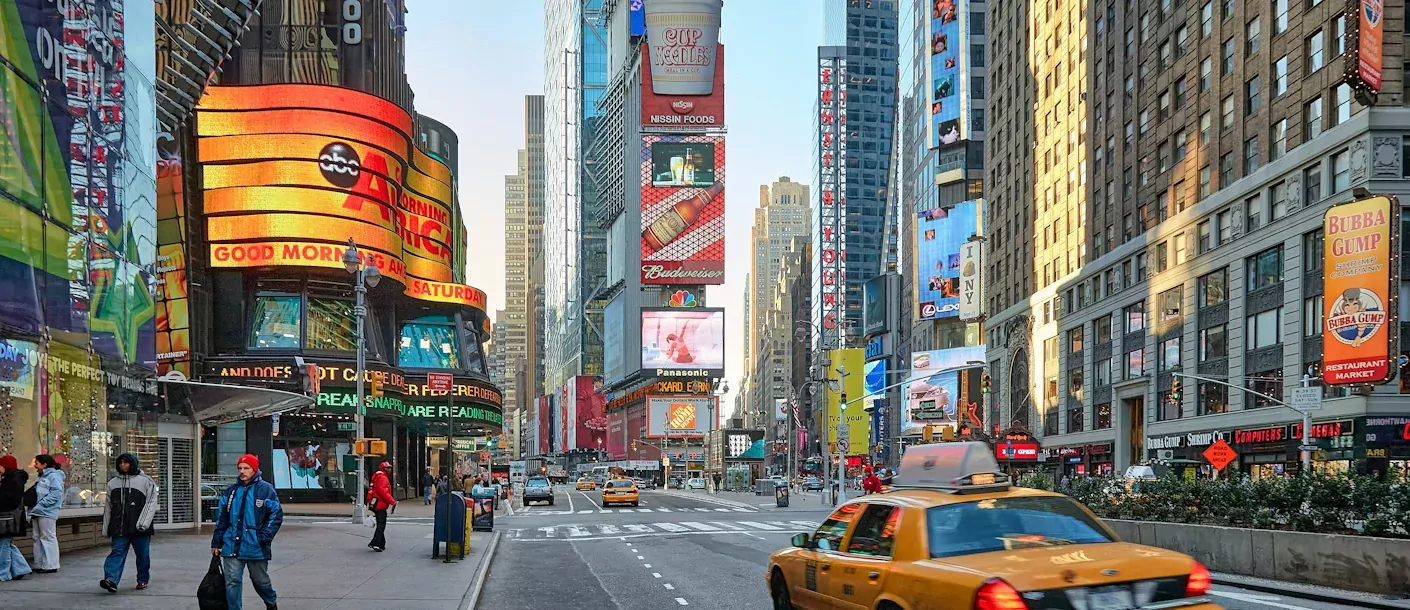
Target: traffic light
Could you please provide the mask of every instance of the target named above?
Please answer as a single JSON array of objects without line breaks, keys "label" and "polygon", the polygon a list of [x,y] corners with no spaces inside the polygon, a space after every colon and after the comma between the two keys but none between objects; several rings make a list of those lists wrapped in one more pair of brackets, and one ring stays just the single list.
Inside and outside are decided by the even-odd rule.
[{"label": "traffic light", "polygon": [[1177,403],[1181,401],[1181,381],[1177,378],[1172,383],[1172,388],[1170,394],[1171,401]]},{"label": "traffic light", "polygon": [[929,443],[933,442],[933,434],[932,427],[928,424],[923,427],[922,435],[924,443]]},{"label": "traffic light", "polygon": [[951,442],[955,440],[955,428],[950,426],[945,426],[941,428],[942,436],[942,440],[947,442]]},{"label": "traffic light", "polygon": [[633,452],[637,451],[637,441],[632,439],[631,444],[631,449]]},{"label": "traffic light", "polygon": [[987,394],[991,393],[991,380],[990,376],[986,373],[984,373],[981,379],[981,391],[983,394]]},{"label": "traffic light", "polygon": [[378,399],[383,397],[383,381],[376,377],[372,377],[370,384],[370,391],[369,396],[374,399]]}]

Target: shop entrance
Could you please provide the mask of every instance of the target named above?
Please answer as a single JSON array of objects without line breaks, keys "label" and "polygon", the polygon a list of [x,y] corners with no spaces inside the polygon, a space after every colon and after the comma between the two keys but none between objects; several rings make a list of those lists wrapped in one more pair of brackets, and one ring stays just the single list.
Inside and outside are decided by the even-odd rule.
[{"label": "shop entrance", "polygon": [[1144,458],[1144,423],[1145,413],[1143,396],[1122,399],[1126,412],[1126,419],[1130,422],[1128,438],[1129,464],[1139,464]]}]

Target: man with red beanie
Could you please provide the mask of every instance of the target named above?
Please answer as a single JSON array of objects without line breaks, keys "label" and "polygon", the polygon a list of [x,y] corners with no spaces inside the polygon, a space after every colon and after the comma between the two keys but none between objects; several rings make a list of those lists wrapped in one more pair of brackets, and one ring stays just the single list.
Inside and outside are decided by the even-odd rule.
[{"label": "man with red beanie", "polygon": [[237,460],[238,480],[224,491],[220,499],[211,546],[212,554],[222,558],[228,608],[232,610],[242,610],[243,571],[248,567],[252,584],[268,609],[277,610],[277,596],[268,572],[272,542],[282,524],[282,509],[273,486],[262,479],[257,456],[246,454]]},{"label": "man with red beanie", "polygon": [[368,546],[376,552],[382,552],[385,548],[385,529],[387,522],[388,510],[393,509],[397,502],[392,492],[390,481],[391,464],[384,461],[373,475],[371,481],[371,488],[367,493],[366,503],[374,512],[376,524],[373,536]]}]

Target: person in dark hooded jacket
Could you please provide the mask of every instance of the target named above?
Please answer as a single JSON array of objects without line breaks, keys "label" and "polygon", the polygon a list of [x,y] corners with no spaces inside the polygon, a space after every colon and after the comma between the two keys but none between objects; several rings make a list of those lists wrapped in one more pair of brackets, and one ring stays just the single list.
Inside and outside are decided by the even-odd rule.
[{"label": "person in dark hooded jacket", "polygon": [[105,590],[116,593],[130,547],[135,552],[137,572],[136,590],[147,589],[150,576],[150,543],[155,515],[158,509],[158,487],[153,479],[141,471],[137,457],[131,453],[123,453],[116,460],[117,474],[107,482],[107,497],[103,517],[103,533],[111,539],[111,551],[104,564],[104,577],[99,584]]},{"label": "person in dark hooded jacket", "polygon": [[[0,459],[0,514],[14,512],[22,506],[28,475],[26,471],[19,469],[17,459],[12,455],[2,455]],[[14,536],[25,536],[23,522],[19,530],[0,535],[0,582],[22,579],[32,571],[25,558],[14,544]]]}]

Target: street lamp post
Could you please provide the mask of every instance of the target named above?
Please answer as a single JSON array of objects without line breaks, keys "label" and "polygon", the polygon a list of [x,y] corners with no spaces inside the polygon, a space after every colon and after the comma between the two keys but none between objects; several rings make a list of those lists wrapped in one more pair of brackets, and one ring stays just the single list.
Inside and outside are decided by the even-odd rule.
[{"label": "street lamp post", "polygon": [[[831,471],[831,448],[827,445],[828,429],[828,417],[825,411],[821,424],[820,449],[822,453],[823,481],[827,482],[832,480]],[[795,328],[795,337],[799,343],[804,343],[807,339],[807,333],[809,329],[817,331],[820,337],[824,334],[820,326],[808,320],[801,320]],[[844,319],[842,325],[838,330],[837,345],[836,349],[844,349],[853,337],[855,331],[849,321]],[[835,503],[830,490],[830,486],[825,483],[822,498],[824,504]],[[839,450],[839,460],[838,469],[839,473],[845,471],[844,460]],[[816,353],[823,353],[826,348],[820,339]],[[842,406],[839,410],[839,426],[844,422],[842,411],[846,408]],[[837,480],[841,481],[840,473]],[[816,360],[821,362],[821,357]],[[841,386],[839,381],[839,391]]]},{"label": "street lamp post", "polygon": [[[356,440],[361,441],[365,436],[366,405],[364,391],[365,363],[365,331],[364,326],[367,309],[365,303],[367,288],[376,286],[380,281],[381,275],[378,269],[363,262],[354,239],[350,238],[342,260],[346,270],[355,276],[354,288],[355,296],[354,315],[356,319],[356,368],[355,375],[356,409],[355,413],[356,431]],[[357,452],[357,475],[358,487],[354,499],[353,523],[360,523],[364,519],[365,511],[364,499],[365,479],[365,459],[361,452]],[[358,447],[359,443],[354,443],[354,449]]]}]

